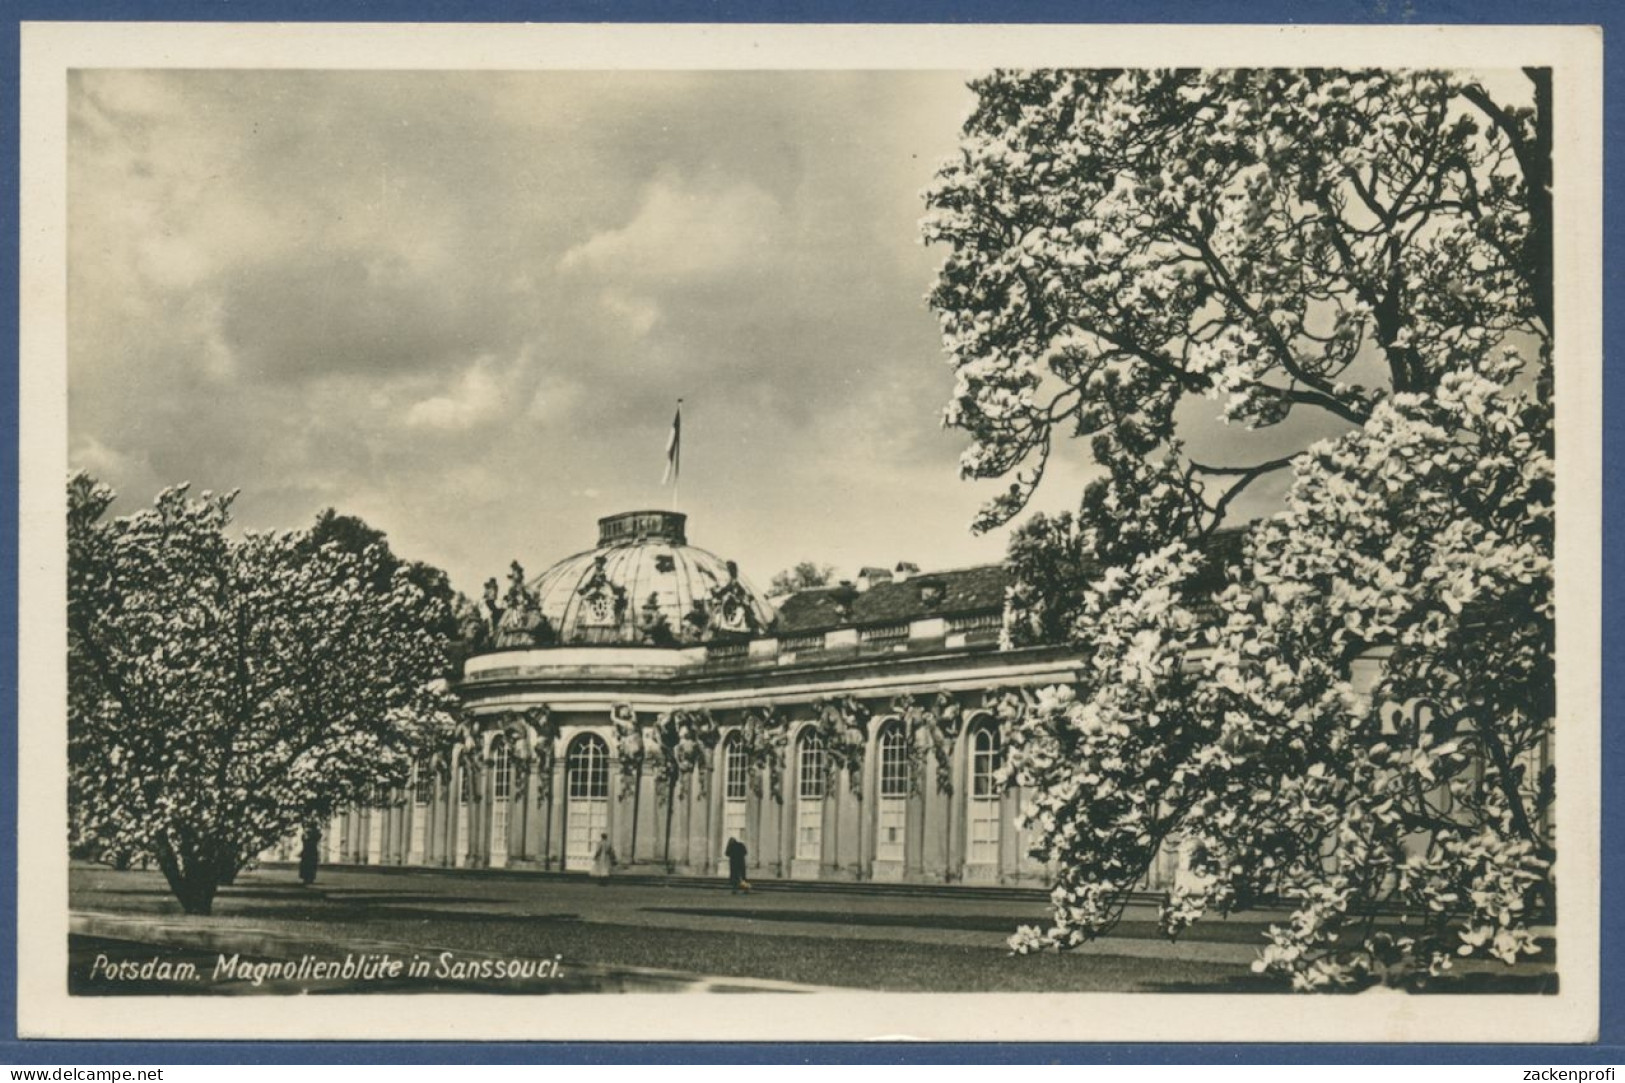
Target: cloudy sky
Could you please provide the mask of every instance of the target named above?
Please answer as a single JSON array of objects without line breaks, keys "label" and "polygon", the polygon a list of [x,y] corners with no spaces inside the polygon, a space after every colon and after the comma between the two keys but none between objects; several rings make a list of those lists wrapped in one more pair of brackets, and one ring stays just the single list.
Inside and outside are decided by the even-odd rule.
[{"label": "cloudy sky", "polygon": [[[996,486],[957,479],[962,437],[939,426],[953,384],[924,295],[942,254],[919,245],[920,195],[972,105],[962,73],[431,73],[99,71],[77,73],[70,84],[69,231],[70,461],[116,486],[127,511],[170,483],[239,490],[238,519],[245,527],[297,527],[330,505],[385,529],[398,553],[445,567],[466,593],[517,556],[532,572],[593,543],[598,515],[672,503],[660,482],[674,400],[685,399],[680,509],[690,514],[690,541],[736,559],[757,583],[804,557],[841,569],[908,559],[933,568],[1000,559],[1007,536],[969,534],[973,512]],[[1071,507],[1085,475],[1075,460],[1054,462],[1037,506]]]}]

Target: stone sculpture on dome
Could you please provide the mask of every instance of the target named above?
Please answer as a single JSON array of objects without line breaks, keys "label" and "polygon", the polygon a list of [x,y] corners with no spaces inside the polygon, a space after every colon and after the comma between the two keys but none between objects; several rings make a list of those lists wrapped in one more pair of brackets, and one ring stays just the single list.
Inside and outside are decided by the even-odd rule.
[{"label": "stone sculpture on dome", "polygon": [[657,593],[650,593],[638,614],[638,629],[643,641],[650,645],[661,647],[675,646],[678,640],[662,607]]},{"label": "stone sculpture on dome", "polygon": [[593,570],[577,590],[584,603],[580,625],[580,638],[590,642],[610,642],[618,638],[628,604],[627,589],[612,580],[606,570],[607,556],[601,553],[595,556]]},{"label": "stone sculpture on dome", "polygon": [[638,510],[599,518],[598,545],[560,560],[528,585],[550,625],[553,644],[576,646],[692,646],[709,642],[718,636],[746,636],[767,630],[775,616],[771,605],[722,557],[688,543],[685,514],[662,510]]},{"label": "stone sculpture on dome", "polygon": [[740,581],[736,562],[729,560],[726,564],[728,581],[713,588],[710,595],[710,630],[714,635],[717,631],[754,635],[764,630],[755,610],[755,598],[751,591]]},{"label": "stone sculpture on dome", "polygon": [[684,614],[682,621],[682,638],[684,642],[693,643],[703,642],[707,637],[711,619],[706,600],[695,597],[688,612]]},{"label": "stone sculpture on dome", "polygon": [[[504,598],[496,630],[496,645],[498,649],[521,649],[550,645],[553,638],[550,623],[542,612],[537,595],[526,587],[523,567],[516,561],[511,564],[508,591]],[[487,584],[487,600],[494,594],[495,580]]]}]

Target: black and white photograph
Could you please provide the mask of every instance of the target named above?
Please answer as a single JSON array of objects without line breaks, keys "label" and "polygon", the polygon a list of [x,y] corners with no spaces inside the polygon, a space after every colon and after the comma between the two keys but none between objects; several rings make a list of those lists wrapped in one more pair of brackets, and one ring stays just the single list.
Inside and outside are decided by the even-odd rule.
[{"label": "black and white photograph", "polygon": [[297,27],[24,25],[21,621],[20,952],[22,1036],[77,1037],[1579,1041],[1598,1030],[1601,35],[1574,28]]}]

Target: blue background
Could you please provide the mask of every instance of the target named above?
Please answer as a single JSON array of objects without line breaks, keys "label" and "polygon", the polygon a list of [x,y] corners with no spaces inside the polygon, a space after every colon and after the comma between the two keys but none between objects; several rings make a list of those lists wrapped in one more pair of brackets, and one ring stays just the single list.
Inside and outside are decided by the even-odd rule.
[{"label": "blue background", "polygon": [[1625,513],[1620,487],[1620,442],[1625,433],[1625,391],[1605,367],[1604,390],[1603,867],[1601,1044],[1589,1046],[1437,1045],[988,1044],[526,1043],[19,1042],[16,1037],[17,802],[9,783],[17,769],[16,683],[18,320],[18,111],[19,23],[30,20],[591,22],[1104,23],[1494,24],[1527,22],[1599,24],[1605,30],[1607,142],[1605,160],[1604,349],[1616,343],[1625,306],[1620,289],[1622,173],[1618,135],[1625,130],[1625,71],[1609,47],[1625,26],[1625,5],[1601,0],[1475,0],[1256,0],[1205,2],[1194,0],[1004,0],[665,0],[571,0],[543,5],[501,0],[30,0],[0,0],[0,72],[6,71],[0,137],[5,156],[0,201],[6,244],[0,272],[0,336],[7,366],[0,387],[0,416],[14,435],[0,446],[0,603],[0,719],[0,929],[0,1064],[329,1063],[528,1063],[689,1062],[712,1063],[1046,1063],[1060,1061],[1115,1063],[1294,1063],[1299,1062],[1576,1064],[1625,1062],[1625,783],[1625,743],[1611,666],[1625,621],[1618,562],[1612,557]]}]

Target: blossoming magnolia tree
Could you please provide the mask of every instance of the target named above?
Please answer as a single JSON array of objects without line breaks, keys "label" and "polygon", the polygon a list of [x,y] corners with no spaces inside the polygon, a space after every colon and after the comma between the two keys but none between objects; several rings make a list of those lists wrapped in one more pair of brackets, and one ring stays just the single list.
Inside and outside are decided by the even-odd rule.
[{"label": "blossoming magnolia tree", "polygon": [[227,535],[232,497],[169,488],[147,509],[113,520],[104,519],[113,491],[80,473],[68,484],[69,789],[72,844],[76,850],[118,859],[150,854],[187,913],[210,913],[217,889],[260,851],[303,826],[406,782],[415,756],[453,727],[455,706],[445,684],[449,594],[423,590],[420,571],[399,564],[381,543],[346,547],[340,539],[312,547],[309,533],[250,533],[238,539]]},{"label": "blossoming magnolia tree", "polygon": [[[1161,849],[1177,843],[1189,866],[1162,910],[1168,931],[1269,898],[1288,902],[1292,918],[1272,927],[1256,967],[1308,988],[1383,980],[1412,983],[1479,952],[1510,962],[1538,950],[1530,925],[1549,903],[1551,773],[1542,763],[1553,719],[1550,73],[1529,71],[1527,92],[1505,101],[1460,72],[1322,71],[1002,71],[972,83],[978,99],[959,151],[929,190],[925,237],[950,249],[932,296],[959,382],[946,419],[971,434],[963,473],[1012,480],[977,525],[1002,524],[1025,506],[1057,436],[1086,435],[1099,470],[1075,516],[1038,517],[1015,534],[1012,640],[1076,642],[1088,661],[1078,686],[1044,690],[1007,722],[1007,773],[1033,794],[1025,813],[1037,850],[1059,867],[1050,928],[1021,930],[1016,948],[1067,947],[1110,931]],[[1239,495],[1278,472],[1289,479],[1284,509],[1236,534],[1218,534]],[[1189,403],[1205,398],[1230,426],[1227,462],[1189,452]]]}]

